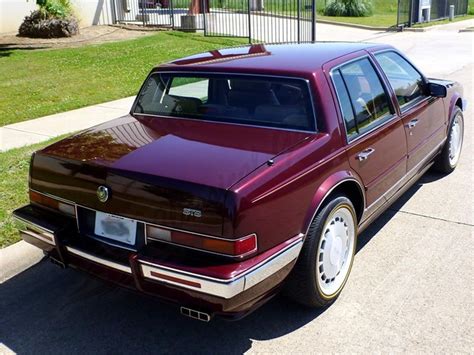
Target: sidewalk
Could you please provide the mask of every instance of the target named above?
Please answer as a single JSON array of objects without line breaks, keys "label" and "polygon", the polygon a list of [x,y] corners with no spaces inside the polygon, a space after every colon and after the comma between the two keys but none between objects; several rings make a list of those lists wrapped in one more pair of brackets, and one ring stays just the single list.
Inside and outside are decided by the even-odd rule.
[{"label": "sidewalk", "polygon": [[85,129],[121,116],[126,115],[129,111],[136,96],[126,98],[69,111],[9,125],[0,127],[0,152],[23,146],[41,142],[57,136]]}]

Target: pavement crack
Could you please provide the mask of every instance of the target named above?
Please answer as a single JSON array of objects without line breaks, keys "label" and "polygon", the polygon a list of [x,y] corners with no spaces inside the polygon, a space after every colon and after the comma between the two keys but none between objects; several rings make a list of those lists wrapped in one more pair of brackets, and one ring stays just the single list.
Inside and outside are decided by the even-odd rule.
[{"label": "pavement crack", "polygon": [[125,110],[122,108],[115,107],[104,105],[97,105],[97,107],[105,108],[107,109],[111,109],[123,111]]},{"label": "pavement crack", "polygon": [[23,133],[32,134],[46,137],[51,138],[53,138],[54,137],[50,136],[40,133],[28,131],[15,128],[4,126],[5,127],[0,127],[6,130],[11,130]]},{"label": "pavement crack", "polygon": [[455,221],[441,218],[437,217],[429,216],[417,213],[400,210],[389,208],[389,210],[394,212],[406,214],[416,216],[422,217],[435,220],[451,223],[467,226],[474,227],[474,225],[469,223]]}]

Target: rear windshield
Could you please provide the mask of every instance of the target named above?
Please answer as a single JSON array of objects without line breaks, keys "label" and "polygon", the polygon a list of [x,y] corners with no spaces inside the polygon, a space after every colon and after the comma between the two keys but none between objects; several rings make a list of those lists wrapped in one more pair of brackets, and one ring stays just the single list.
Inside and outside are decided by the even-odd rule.
[{"label": "rear windshield", "polygon": [[315,131],[315,119],[307,82],[301,79],[294,79],[252,76],[206,75],[193,75],[170,73],[157,73],[150,76],[139,94],[134,113],[141,114],[195,119],[202,120],[300,130]]}]

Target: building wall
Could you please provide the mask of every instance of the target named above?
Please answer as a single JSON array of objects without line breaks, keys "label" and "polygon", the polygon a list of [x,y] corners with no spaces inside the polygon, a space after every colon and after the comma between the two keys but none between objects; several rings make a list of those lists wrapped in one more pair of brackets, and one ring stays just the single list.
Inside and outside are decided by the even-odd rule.
[{"label": "building wall", "polygon": [[[105,25],[113,23],[114,15],[114,0],[71,0],[73,7],[75,16],[78,18],[80,27],[86,27],[94,25]],[[36,0],[0,0],[0,33],[17,32],[20,25],[24,17],[28,15],[33,11],[37,9]]]},{"label": "building wall", "polygon": [[76,16],[80,22],[80,27],[86,27],[94,25],[103,25],[112,24],[114,17],[113,0],[71,0],[74,10]]},{"label": "building wall", "polygon": [[17,32],[19,27],[23,20],[25,16],[29,15],[33,11],[37,8],[36,4],[36,0],[0,0],[0,33]]}]

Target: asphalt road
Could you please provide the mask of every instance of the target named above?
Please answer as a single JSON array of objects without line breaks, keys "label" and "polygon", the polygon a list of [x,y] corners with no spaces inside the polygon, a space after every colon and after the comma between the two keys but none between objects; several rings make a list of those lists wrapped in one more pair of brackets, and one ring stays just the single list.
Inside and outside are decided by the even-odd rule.
[{"label": "asphalt road", "polygon": [[[207,324],[181,317],[176,309],[146,297],[97,281],[70,269],[62,270],[48,262],[43,262],[0,285],[0,352],[35,353],[118,353],[141,352],[168,353],[225,353],[260,352],[271,353],[420,351],[441,353],[474,352],[473,287],[473,156],[472,122],[473,112],[473,67],[471,55],[470,63],[450,66],[458,70],[447,70],[445,76],[458,80],[464,85],[471,104],[465,116],[465,142],[460,164],[455,172],[447,177],[428,173],[370,227],[360,236],[358,250],[351,276],[342,295],[335,304],[325,310],[310,310],[289,303],[282,297],[276,298],[248,317],[238,322],[213,321]],[[431,61],[438,62],[452,59],[433,43]]]}]

